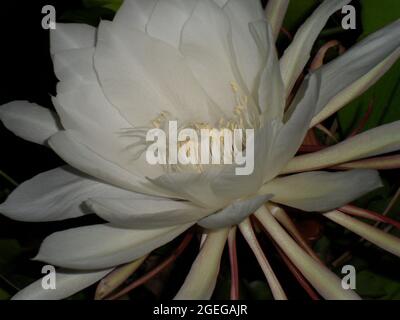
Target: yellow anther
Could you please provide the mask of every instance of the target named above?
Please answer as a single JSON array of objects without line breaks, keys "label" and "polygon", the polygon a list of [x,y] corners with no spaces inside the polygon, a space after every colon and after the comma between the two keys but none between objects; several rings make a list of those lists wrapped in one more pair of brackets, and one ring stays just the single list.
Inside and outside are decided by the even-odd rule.
[{"label": "yellow anther", "polygon": [[239,87],[238,85],[235,81],[231,81],[231,82],[230,84],[232,89],[235,93],[239,91]]}]

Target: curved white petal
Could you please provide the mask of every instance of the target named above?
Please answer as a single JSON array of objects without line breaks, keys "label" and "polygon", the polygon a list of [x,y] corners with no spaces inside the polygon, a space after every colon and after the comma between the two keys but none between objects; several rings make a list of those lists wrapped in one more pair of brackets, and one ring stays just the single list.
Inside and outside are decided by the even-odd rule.
[{"label": "curved white petal", "polygon": [[57,93],[73,90],[83,84],[97,83],[97,78],[93,66],[94,47],[90,47],[88,48],[82,48],[66,50],[56,53],[53,58],[54,70],[56,75],[61,82],[57,86]]},{"label": "curved white petal", "polygon": [[100,25],[98,33],[98,40],[94,60],[95,66],[103,91],[108,99],[133,126],[150,126],[163,113],[167,113],[169,120],[191,121],[192,120],[210,122],[211,116],[210,104],[209,99],[199,85],[188,67],[184,64],[184,59],[177,49],[159,40],[150,37],[146,34],[135,29],[126,29],[120,30],[114,27],[111,23],[103,21]]},{"label": "curved white petal", "polygon": [[288,96],[293,88],[294,85],[309,60],[311,51],[315,41],[331,15],[338,10],[351,1],[352,0],[325,0],[307,20],[297,32],[292,42],[285,52],[280,61],[280,65],[283,79],[286,89],[286,95]]},{"label": "curved white petal", "polygon": [[369,241],[374,244],[391,253],[399,257],[400,257],[400,239],[392,235],[372,226],[368,224],[353,218],[341,212],[337,211],[332,211],[324,214],[324,216],[338,224],[346,228]]},{"label": "curved white petal", "polygon": [[241,79],[233,56],[231,36],[231,26],[228,18],[221,8],[211,0],[198,1],[191,17],[183,28],[181,41],[180,50],[185,57],[185,62],[191,69],[195,77],[213,101],[222,109],[226,116],[231,116],[234,108],[237,104],[236,99],[236,94],[231,85],[239,86],[242,91],[246,92],[246,87],[244,83]]},{"label": "curved white petal", "polygon": [[311,123],[310,128],[320,123],[329,117],[356,98],[362,94],[377,82],[394,64],[398,60],[400,56],[400,49],[397,49],[396,51],[366,74],[350,85],[331,99],[326,106],[322,108],[318,114],[314,117]]},{"label": "curved white petal", "polygon": [[173,192],[179,198],[188,200],[200,206],[217,210],[225,207],[235,200],[253,196],[257,192],[264,182],[264,177],[269,174],[268,157],[271,152],[271,147],[275,130],[275,124],[266,120],[263,127],[255,132],[254,136],[247,141],[246,158],[246,165],[225,165],[206,167],[204,171],[200,173],[172,173],[163,175],[151,181],[158,186],[166,190]]},{"label": "curved white petal", "polygon": [[261,110],[261,113],[265,112],[268,118],[282,120],[284,112],[286,99],[282,77],[273,36],[267,22],[263,21],[259,21],[250,25],[250,29],[253,30],[255,38],[257,34],[261,39],[263,30],[265,27],[265,34],[266,42],[265,53],[266,61],[261,72],[258,91],[258,104]]},{"label": "curved white petal", "polygon": [[213,293],[218,275],[219,271],[221,258],[229,232],[229,229],[222,229],[214,231],[209,231],[200,252],[192,266],[190,271],[184,283],[175,297],[174,300],[206,300],[210,299]]},{"label": "curved white petal", "polygon": [[309,125],[314,114],[318,99],[320,81],[319,77],[315,75],[311,75],[298,93],[297,97],[292,105],[295,109],[291,114],[289,119],[276,134],[273,139],[272,150],[266,162],[269,164],[267,174],[264,178],[267,181],[275,177],[290,160],[294,156],[304,139],[309,127]]},{"label": "curved white petal", "polygon": [[288,8],[289,2],[289,0],[269,0],[266,7],[266,14],[267,20],[271,26],[274,38],[276,40],[279,35],[279,33],[283,23],[286,12]]},{"label": "curved white petal", "polygon": [[250,197],[257,193],[257,192],[264,182],[265,178],[269,176],[272,163],[270,156],[274,152],[273,147],[274,140],[281,124],[277,121],[269,121],[267,117],[264,117],[264,123],[261,128],[255,130],[254,136],[247,140],[246,145],[246,161],[245,165],[224,165],[223,169],[210,182],[211,188],[218,198],[228,199],[230,201]]},{"label": "curved white petal", "polygon": [[153,11],[146,28],[147,34],[155,38],[165,42],[176,48],[179,47],[182,29],[187,20],[189,19],[196,3],[196,0],[165,0],[161,1],[158,1]]},{"label": "curved white petal", "polygon": [[293,158],[281,173],[283,174],[304,171],[314,170],[331,166],[338,164],[395,151],[400,149],[400,120],[392,123],[380,126],[355,136],[337,144],[317,152],[300,156]]},{"label": "curved white petal", "polygon": [[62,131],[50,138],[49,143],[52,149],[65,161],[73,167],[79,170],[113,185],[136,192],[150,194],[160,196],[168,196],[169,193],[151,184],[148,180],[143,177],[138,176],[132,173],[112,162],[105,159],[81,143],[75,138],[73,133],[68,131]]},{"label": "curved white petal", "polygon": [[254,197],[248,200],[240,201],[235,202],[226,208],[207,217],[199,221],[198,224],[202,227],[208,229],[219,229],[229,227],[240,224],[244,220],[250,215],[252,214],[265,203],[273,196],[268,194]]},{"label": "curved white petal", "polygon": [[[261,1],[257,0],[229,0],[223,8],[224,11],[229,19],[232,30],[232,43],[238,68],[241,75],[251,93],[255,89],[258,76],[264,62],[265,57],[252,36],[250,32],[249,24],[264,18],[264,13],[261,5]],[[275,48],[274,44],[271,49]]]},{"label": "curved white petal", "polygon": [[160,175],[164,172],[160,166],[156,165],[150,165],[146,160],[146,145],[145,141],[134,147],[138,140],[134,135],[132,126],[126,120],[122,118],[118,111],[111,106],[104,97],[102,91],[96,83],[95,85],[83,85],[75,90],[68,92],[58,94],[53,100],[60,116],[64,127],[67,130],[73,131],[75,139],[103,157],[105,159],[114,163],[128,171],[139,176],[145,176],[156,177]]},{"label": "curved white petal", "polygon": [[145,32],[146,28],[156,4],[157,4],[158,0],[125,0],[120,8],[117,12],[114,18],[113,22],[116,28],[123,30],[128,30],[132,28]]},{"label": "curved white petal", "polygon": [[261,188],[260,193],[265,194],[274,194],[272,201],[306,211],[326,211],[343,206],[369,192],[382,186],[382,184],[377,171],[369,170],[352,170],[352,171],[336,173],[324,172],[312,172],[299,174],[281,178],[277,178],[268,183]]},{"label": "curved white petal", "polygon": [[83,204],[84,201],[91,197],[102,196],[106,197],[125,196],[132,194],[130,192],[105,184],[99,182],[83,176],[70,167],[61,167],[56,169],[40,174],[22,184],[9,196],[5,202],[0,205],[0,213],[14,220],[31,222],[54,221],[68,219],[78,217],[91,212]]},{"label": "curved white petal", "polygon": [[306,253],[289,235],[265,207],[261,207],[256,213],[257,218],[275,241],[281,248],[287,256],[316,290],[326,299],[335,300],[359,300],[360,298],[354,291],[343,289],[340,279],[331,271],[326,267]]},{"label": "curved white petal", "polygon": [[215,3],[222,8],[224,7],[229,0],[214,0]]},{"label": "curved white petal", "polygon": [[100,217],[116,226],[125,227],[130,227],[138,229],[142,229],[157,228],[195,222],[200,219],[211,213],[210,211],[192,204],[190,202],[151,197],[138,194],[129,198],[95,198],[89,199],[86,203]]},{"label": "curved white petal", "polygon": [[105,276],[113,270],[111,268],[106,270],[87,272],[83,272],[64,270],[58,270],[56,274],[56,289],[52,290],[45,290],[42,285],[42,278],[36,281],[25,288],[12,297],[12,300],[59,300],[67,298],[80,291],[92,285],[103,278]]},{"label": "curved white petal", "polygon": [[144,142],[136,147],[132,147],[138,140],[128,133],[133,130],[132,126],[106,98],[99,84],[93,65],[94,48],[66,50],[54,56],[55,71],[61,81],[58,85],[58,94],[53,101],[65,129],[75,131],[75,138],[106,159],[113,162],[135,174],[142,175],[157,176],[162,173],[160,166],[150,166],[145,160],[144,148],[146,147]]},{"label": "curved white petal", "polygon": [[96,28],[85,24],[67,23],[57,23],[56,29],[50,31],[50,50],[52,54],[55,54],[65,50],[80,48],[89,48],[94,46],[95,42]]},{"label": "curved white petal", "polygon": [[57,115],[52,112],[48,109],[42,107],[36,104],[30,103],[26,101],[14,101],[1,106],[0,107],[0,119],[3,123],[5,127],[11,131],[16,135],[28,141],[40,144],[45,144],[50,137],[61,129]]},{"label": "curved white petal", "polygon": [[321,75],[321,91],[318,105],[317,112],[321,111],[328,103],[331,99],[354,83],[362,77],[366,75],[377,66],[400,48],[400,18],[398,20],[372,34],[354,46],[344,54],[336,59],[317,70]]},{"label": "curved white petal", "polygon": [[212,181],[216,181],[220,172],[217,170],[208,170],[199,174],[183,173],[172,173],[163,175],[151,181],[157,186],[173,193],[176,197],[188,200],[199,206],[206,208],[217,209],[222,207],[229,202],[227,200],[217,196],[211,186]]},{"label": "curved white petal", "polygon": [[77,228],[55,233],[46,238],[43,242],[39,252],[35,259],[41,261],[66,268],[81,270],[88,270],[108,268],[130,262],[141,257],[162,246],[175,238],[189,228],[193,224],[187,224],[178,226],[147,230],[139,230],[118,228],[110,225],[95,225]]}]

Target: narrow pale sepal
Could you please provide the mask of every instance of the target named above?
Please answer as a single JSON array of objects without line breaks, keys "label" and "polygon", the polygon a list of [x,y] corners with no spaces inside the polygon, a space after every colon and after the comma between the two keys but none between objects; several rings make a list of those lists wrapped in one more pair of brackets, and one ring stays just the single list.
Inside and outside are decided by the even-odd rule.
[{"label": "narrow pale sepal", "polygon": [[101,280],[98,285],[96,291],[95,296],[95,300],[100,300],[105,298],[126,281],[143,263],[146,260],[147,256],[138,259],[132,262],[117,268]]},{"label": "narrow pale sepal", "polygon": [[339,279],[336,275],[305,252],[285,231],[266,208],[262,207],[256,212],[256,216],[273,239],[304,276],[325,299],[332,300],[359,300],[360,298],[353,290],[344,290]]},{"label": "narrow pale sepal", "polygon": [[317,152],[303,155],[293,158],[285,169],[280,173],[285,174],[304,171],[309,171],[334,166],[343,163],[356,160],[396,151],[400,149],[400,121],[396,121],[389,124],[383,125],[360,134]]},{"label": "narrow pale sepal", "polygon": [[379,229],[360,221],[345,214],[339,211],[332,211],[324,214],[324,216],[336,223],[355,233],[381,248],[399,257],[400,257],[400,239]]},{"label": "narrow pale sepal", "polygon": [[222,254],[228,237],[229,229],[219,229],[221,230],[209,231],[209,232],[200,252],[192,266],[190,271],[183,285],[175,297],[174,300],[207,300],[211,298],[215,287],[220,267],[220,263]]},{"label": "narrow pale sepal", "polygon": [[286,12],[288,8],[289,2],[289,0],[269,0],[266,7],[266,12],[265,10],[267,20],[272,28],[274,39],[277,39],[279,35]]},{"label": "narrow pale sepal", "polygon": [[280,61],[283,80],[286,88],[286,95],[288,96],[293,88],[297,80],[310,58],[311,51],[315,41],[331,15],[345,5],[351,1],[349,0],[332,1],[328,0],[323,2],[307,20],[297,32],[292,42],[285,52]]},{"label": "narrow pale sepal", "polygon": [[393,65],[398,59],[400,55],[400,49],[398,49],[383,61],[376,66],[370,71],[366,74],[332,98],[328,103],[313,119],[311,123],[310,127],[313,127],[326,119],[338,111],[356,98],[362,94],[376,83]]},{"label": "narrow pale sepal", "polygon": [[307,211],[328,211],[344,205],[360,197],[365,194],[382,186],[378,172],[374,170],[366,170],[360,169],[358,170],[352,170],[344,172],[330,172],[316,171],[297,174],[275,179],[263,186],[260,190],[261,193],[274,195],[271,201]]},{"label": "narrow pale sepal", "polygon": [[260,245],[257,239],[250,221],[248,218],[239,225],[239,227],[241,232],[244,237],[252,250],[257,259],[259,264],[263,271],[269,285],[272,293],[275,300],[287,300],[287,297],[282,287],[271,266]]},{"label": "narrow pale sepal", "polygon": [[294,223],[287,213],[281,208],[271,203],[265,205],[278,222],[285,227],[285,228],[303,249],[311,256],[316,260],[320,262],[320,259],[307,242],[301,234],[299,230]]}]

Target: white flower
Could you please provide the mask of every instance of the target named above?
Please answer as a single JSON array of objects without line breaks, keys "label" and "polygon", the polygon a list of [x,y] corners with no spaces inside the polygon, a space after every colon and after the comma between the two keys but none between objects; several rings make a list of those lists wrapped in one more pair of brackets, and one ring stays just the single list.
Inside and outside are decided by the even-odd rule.
[{"label": "white flower", "polygon": [[[57,113],[21,100],[0,107],[0,116],[5,125],[16,134],[30,141],[49,145],[68,165],[39,175],[19,186],[0,207],[0,212],[15,220],[41,222],[67,219],[94,212],[109,223],[78,228],[56,233],[45,239],[36,259],[78,272],[64,271],[60,276],[56,292],[42,290],[38,281],[16,295],[16,299],[42,299],[65,298],[100,279],[113,268],[140,258],[175,238],[196,223],[207,229],[208,236],[177,298],[210,298],[215,284],[222,252],[231,226],[238,225],[251,244],[251,231],[247,218],[256,211],[256,216],[297,267],[323,297],[357,299],[355,292],[342,290],[339,280],[325,267],[320,265],[290,238],[263,204],[269,200],[303,210],[325,212],[342,206],[382,185],[375,170],[352,170],[340,173],[313,171],[346,162],[400,149],[400,122],[392,123],[366,132],[322,151],[299,157],[295,156],[309,128],[325,119],[373,84],[396,60],[400,53],[399,20],[367,38],[343,55],[309,75],[303,83],[287,112],[285,108],[288,96],[308,61],[313,44],[330,15],[350,1],[326,0],[299,30],[291,44],[279,61],[274,44],[288,1],[270,0],[267,9],[268,24],[259,0],[126,0],[112,22],[102,21],[98,29],[79,24],[58,24],[51,36],[51,51],[59,83],[54,101]],[[240,128],[255,128],[255,170],[251,176],[236,176],[233,165],[182,168],[150,165],[145,161],[143,135],[146,130],[163,125],[166,118],[176,120],[184,127],[203,125],[214,128],[224,127],[228,123]],[[277,299],[286,298],[270,270],[266,276]],[[370,240],[388,249],[398,240],[390,237],[382,242]],[[332,212],[326,217],[337,218],[341,214]]]}]

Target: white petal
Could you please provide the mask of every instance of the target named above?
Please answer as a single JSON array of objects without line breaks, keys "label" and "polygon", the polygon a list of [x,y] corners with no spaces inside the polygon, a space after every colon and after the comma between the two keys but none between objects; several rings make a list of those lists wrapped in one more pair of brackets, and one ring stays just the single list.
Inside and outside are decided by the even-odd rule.
[{"label": "white petal", "polygon": [[69,164],[79,170],[113,185],[136,192],[158,195],[168,195],[168,193],[154,186],[145,178],[133,174],[117,165],[116,164],[105,159],[75,139],[71,132],[61,131],[49,140],[49,144],[55,152]]},{"label": "white petal", "polygon": [[144,176],[157,177],[163,173],[161,166],[151,165],[146,161],[146,155],[144,151],[146,147],[145,142],[141,143],[136,147],[133,146],[139,140],[128,133],[134,128],[120,115],[118,111],[109,104],[105,98],[99,86],[95,85],[83,85],[75,90],[59,94],[53,101],[61,118],[64,128],[74,132],[74,136],[77,141],[85,145],[105,159],[114,163],[130,172],[139,176]]},{"label": "white petal", "polygon": [[261,207],[256,214],[257,219],[259,220],[274,240],[281,248],[287,256],[316,290],[326,299],[337,300],[357,300],[361,298],[353,291],[343,289],[341,281],[335,274],[326,267],[306,253],[288,234],[265,207]]},{"label": "white petal", "polygon": [[[246,163],[244,166],[236,165],[224,165],[222,170],[210,182],[211,188],[217,197],[221,199],[226,199],[230,202],[233,200],[241,199],[254,196],[263,184],[265,179],[270,174],[271,160],[270,156],[273,151],[273,144],[280,125],[277,121],[270,121],[264,116],[264,125],[259,129],[255,130],[254,140],[252,136],[246,143]],[[251,166],[252,158],[254,161],[254,167]],[[241,173],[237,170],[243,170]]]},{"label": "white petal", "polygon": [[159,177],[157,179],[151,180],[155,185],[166,190],[172,191],[174,195],[179,198],[188,200],[201,207],[215,209],[221,208],[230,201],[217,196],[211,186],[212,181],[216,180],[219,173],[217,170],[209,170],[199,174],[181,173],[176,173],[166,174]]},{"label": "white petal", "polygon": [[286,95],[289,95],[295,83],[309,60],[311,51],[315,41],[331,15],[351,1],[349,0],[325,0],[314,12],[297,32],[292,42],[285,52],[280,61],[283,80],[286,88]]},{"label": "white petal", "polygon": [[357,135],[335,145],[314,153],[303,155],[293,158],[281,173],[290,173],[302,171],[313,170],[327,167],[342,163],[391,152],[395,151],[400,149],[400,120],[392,123],[380,126]]},{"label": "white petal", "polygon": [[231,116],[232,112],[236,105],[236,96],[231,86],[232,83],[238,84],[242,91],[247,91],[246,85],[240,79],[236,64],[232,55],[232,47],[230,35],[231,29],[229,20],[225,13],[211,0],[198,1],[191,17],[183,29],[180,50],[186,58],[186,62],[192,70],[195,77],[213,101],[222,109],[226,116]]},{"label": "white petal", "polygon": [[265,34],[267,43],[265,55],[266,59],[260,78],[260,82],[258,90],[258,104],[260,107],[262,113],[266,112],[267,117],[271,119],[277,119],[282,120],[286,101],[284,86],[278,60],[276,49],[274,43],[274,39],[268,25],[265,21],[261,21],[249,26],[254,29],[253,35],[256,30],[261,30],[265,28]]},{"label": "white petal", "polygon": [[40,144],[45,144],[49,138],[61,129],[57,115],[47,109],[26,101],[14,101],[1,106],[0,107],[0,119],[7,129],[8,129],[18,136],[28,141]]},{"label": "white petal", "polygon": [[60,93],[60,88],[65,89],[62,91],[68,91],[76,88],[83,84],[97,83],[97,78],[93,66],[94,47],[89,48],[83,48],[66,50],[55,54],[53,58],[54,70],[59,80],[67,83],[58,84],[57,88],[57,92]]},{"label": "white petal", "polygon": [[57,28],[50,31],[50,50],[52,54],[55,54],[65,50],[80,48],[89,48],[95,46],[95,40],[96,28],[85,24],[68,23],[68,24],[61,23],[57,23]]},{"label": "white petal", "polygon": [[304,84],[297,96],[292,106],[295,106],[290,118],[279,131],[274,138],[271,152],[267,161],[269,165],[267,175],[264,181],[267,181],[275,177],[290,160],[294,156],[304,139],[309,127],[309,125],[314,114],[318,99],[320,79],[313,74]]},{"label": "white petal", "polygon": [[332,98],[324,108],[314,117],[310,127],[312,127],[320,123],[329,117],[356,98],[362,94],[377,82],[393,65],[397,61],[400,56],[400,49],[398,49],[387,58],[379,64],[366,74]]},{"label": "white petal", "polygon": [[[254,154],[249,153],[246,166],[249,172],[248,174],[237,174],[237,169],[243,169],[243,166],[231,165],[226,164],[218,166],[211,165],[199,174],[195,173],[176,173],[166,174],[151,180],[156,185],[166,190],[173,192],[175,196],[181,199],[185,199],[205,208],[217,209],[221,209],[229,205],[232,201],[254,195],[262,185],[264,181],[263,177],[268,173],[268,163],[266,159],[271,149],[271,145],[273,140],[274,128],[273,124],[267,121],[262,128],[256,131],[254,138],[246,142],[254,146]],[[252,168],[249,159],[252,155],[254,162],[254,167]],[[249,148],[246,152],[251,152]]]},{"label": "white petal", "polygon": [[232,30],[232,42],[239,71],[251,93],[255,88],[258,76],[264,62],[265,57],[254,40],[250,32],[249,24],[264,18],[264,13],[261,5],[261,1],[257,0],[229,0],[223,9],[229,19]]},{"label": "white petal", "polygon": [[288,8],[289,2],[289,0],[269,0],[267,4],[266,10],[266,14],[267,20],[272,28],[274,39],[277,39],[283,23],[286,12]]},{"label": "white petal", "polygon": [[147,26],[146,30],[149,35],[165,42],[176,48],[179,47],[182,29],[185,23],[190,17],[196,2],[195,0],[165,0],[157,2]]},{"label": "white petal", "polygon": [[398,20],[382,29],[372,34],[357,44],[344,54],[326,65],[320,68],[317,72],[321,73],[321,92],[318,104],[318,112],[324,108],[330,100],[343,90],[367,74],[383,61],[400,48],[400,18]]},{"label": "white petal", "polygon": [[226,208],[203,219],[197,223],[202,227],[208,229],[217,229],[229,227],[240,224],[244,220],[250,215],[252,214],[271,198],[272,198],[272,195],[263,195],[254,197],[248,200],[238,201],[232,204]]},{"label": "white petal", "polygon": [[324,172],[312,172],[299,174],[281,178],[277,178],[268,183],[261,188],[260,193],[267,194],[274,194],[272,201],[306,211],[328,211],[342,206],[358,198],[366,193],[382,186],[379,176],[377,171],[369,170],[352,170],[352,171],[336,173]]},{"label": "white petal", "polygon": [[138,194],[129,198],[93,198],[86,202],[91,209],[97,213],[100,217],[116,226],[125,227],[130,227],[138,229],[144,229],[164,227],[194,222],[204,217],[211,212],[202,208],[185,201],[176,201],[167,199],[151,197]]},{"label": "white petal", "polygon": [[87,207],[83,206],[83,202],[91,197],[102,196],[125,196],[131,194],[130,192],[104,184],[83,176],[73,169],[68,167],[62,167],[40,174],[20,185],[7,199],[4,203],[0,205],[0,212],[13,220],[33,222],[54,221],[68,219],[81,216],[90,212]]},{"label": "white petal", "polygon": [[215,3],[222,8],[224,7],[229,0],[214,0]]},{"label": "white petal", "polygon": [[35,259],[41,261],[66,268],[81,270],[89,270],[113,267],[119,265],[130,262],[147,254],[172,240],[189,228],[192,224],[149,230],[138,230],[118,228],[108,225],[96,225],[77,228],[55,233],[46,238],[43,242],[39,252]]},{"label": "white petal", "polygon": [[123,30],[123,29],[128,30],[132,28],[145,32],[148,23],[155,6],[158,0],[125,0],[120,8],[117,12],[115,16],[113,21],[116,27]]},{"label": "white petal", "polygon": [[89,272],[81,272],[65,270],[58,270],[56,274],[56,289],[52,290],[44,290],[42,284],[42,279],[38,280],[25,288],[12,297],[12,300],[59,300],[67,298],[84,289],[92,285],[107,275],[112,269]]},{"label": "white petal", "polygon": [[200,252],[192,266],[190,271],[183,285],[175,297],[174,300],[206,300],[210,299],[213,293],[219,272],[221,258],[229,232],[229,229],[220,229],[222,230],[212,231],[209,232]]},{"label": "white petal", "polygon": [[341,212],[337,211],[334,211],[324,214],[324,216],[333,221],[371,242],[385,250],[399,257],[400,257],[400,239],[368,224],[360,221],[345,214]]},{"label": "white petal", "polygon": [[106,98],[99,84],[93,65],[94,48],[87,49],[77,49],[64,51],[55,55],[54,60],[56,74],[61,80],[58,86],[58,96],[53,101],[65,129],[74,130],[76,138],[106,159],[115,163],[133,173],[141,175],[157,176],[162,173],[161,168],[157,166],[150,166],[145,160],[145,154],[140,153],[145,146],[141,145],[136,148],[131,147],[137,141],[132,137],[125,134],[132,126]]},{"label": "white petal", "polygon": [[98,41],[94,58],[95,66],[103,91],[109,100],[131,124],[139,127],[148,126],[163,113],[167,112],[173,120],[190,121],[194,120],[210,122],[210,112],[215,112],[210,107],[209,99],[199,85],[190,70],[184,63],[184,59],[177,49],[159,40],[154,39],[142,32],[135,29],[118,30],[109,23],[103,21],[99,27],[98,36]]}]

